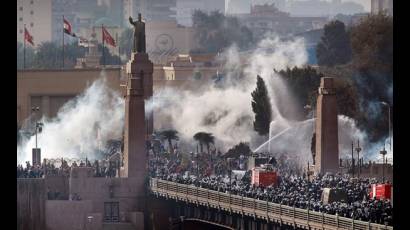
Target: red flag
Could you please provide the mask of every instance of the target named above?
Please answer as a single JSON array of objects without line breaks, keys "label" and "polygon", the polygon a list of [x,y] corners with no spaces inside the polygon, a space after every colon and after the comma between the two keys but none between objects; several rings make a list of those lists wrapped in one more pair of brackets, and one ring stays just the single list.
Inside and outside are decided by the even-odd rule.
[{"label": "red flag", "polygon": [[24,39],[32,45],[34,46],[33,37],[28,31],[25,27],[24,35]]},{"label": "red flag", "polygon": [[73,33],[72,32],[72,27],[70,23],[64,18],[63,17],[64,27],[63,25],[64,29],[64,31],[67,35],[68,34],[72,36],[75,37],[77,36]]},{"label": "red flag", "polygon": [[103,26],[102,28],[103,36],[103,40],[112,46],[116,47],[115,41],[111,35],[109,33]]}]

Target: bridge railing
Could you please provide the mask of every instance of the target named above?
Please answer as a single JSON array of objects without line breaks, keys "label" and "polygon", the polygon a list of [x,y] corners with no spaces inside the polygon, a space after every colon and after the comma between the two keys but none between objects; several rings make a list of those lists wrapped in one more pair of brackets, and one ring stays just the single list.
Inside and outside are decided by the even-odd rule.
[{"label": "bridge railing", "polygon": [[185,184],[181,184],[155,178],[151,178],[150,185],[152,193],[160,196],[172,199],[185,201],[189,203],[215,208],[239,214],[280,223],[301,227],[309,227],[312,229],[347,229],[370,230],[393,230],[393,227],[384,225],[361,221],[343,217],[336,215],[331,215],[310,210],[297,208],[278,204],[261,200],[220,192]]}]

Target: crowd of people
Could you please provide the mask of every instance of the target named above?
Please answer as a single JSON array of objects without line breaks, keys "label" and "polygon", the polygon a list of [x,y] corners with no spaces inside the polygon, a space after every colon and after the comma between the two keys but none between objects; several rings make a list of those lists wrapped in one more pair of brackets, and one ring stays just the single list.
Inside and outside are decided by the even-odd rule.
[{"label": "crowd of people", "polygon": [[[150,176],[174,182],[192,185],[221,192],[229,193],[241,196],[263,200],[298,208],[308,209],[319,212],[336,215],[363,221],[391,225],[393,224],[393,208],[389,200],[382,200],[369,197],[369,189],[372,184],[380,183],[376,179],[364,178],[353,180],[347,175],[338,174],[334,175],[327,174],[308,178],[297,164],[292,164],[286,159],[275,161],[275,171],[277,171],[279,176],[278,184],[266,187],[252,185],[250,182],[250,170],[241,179],[229,173],[232,169],[239,169],[241,164],[241,158],[235,159],[228,165],[226,159],[220,158],[213,159],[206,155],[192,158],[184,163],[184,160],[176,154],[172,157],[162,155],[161,157],[156,156],[151,158],[150,163]],[[329,188],[342,191],[346,194],[346,200],[324,204],[322,200],[322,193],[324,188]],[[214,172],[218,171],[219,173],[208,172],[208,166],[212,164],[215,165]]]},{"label": "crowd of people", "polygon": [[57,162],[57,164],[55,160],[49,161],[45,158],[42,164],[38,164],[32,165],[27,160],[25,168],[20,164],[17,165],[17,178],[42,178],[47,175],[48,176],[69,176],[72,168],[81,167],[88,167],[93,169],[93,177],[116,177],[119,166],[119,161],[101,160],[96,160],[92,163],[86,158],[83,162],[81,159],[78,163],[74,160],[70,165],[67,160],[62,159]]},{"label": "crowd of people", "polygon": [[[258,199],[284,205],[316,211],[364,221],[369,221],[375,223],[393,225],[393,208],[390,201],[371,198],[368,192],[372,184],[379,183],[376,179],[364,178],[353,180],[347,175],[331,175],[307,176],[299,165],[283,156],[273,160],[274,164],[274,169],[279,175],[277,184],[266,187],[251,185],[250,172],[245,169],[246,157],[240,156],[228,160],[219,154],[181,154],[176,148],[172,154],[166,152],[162,147],[160,152],[149,151],[148,172],[149,176],[179,183],[194,185],[199,187],[236,195]],[[87,160],[78,162],[74,161],[70,166],[66,160],[61,159],[59,167],[54,166],[54,163],[46,160],[40,165],[31,166],[28,161],[25,168],[21,165],[17,165],[17,178],[41,178],[45,175],[69,175],[72,167],[93,167],[94,177],[114,177],[118,175],[119,161],[110,161],[109,159],[91,162]],[[324,187],[342,191],[346,194],[346,200],[324,204],[322,198]],[[235,169],[246,173],[240,177],[232,173]],[[71,199],[80,199],[78,196]]]}]

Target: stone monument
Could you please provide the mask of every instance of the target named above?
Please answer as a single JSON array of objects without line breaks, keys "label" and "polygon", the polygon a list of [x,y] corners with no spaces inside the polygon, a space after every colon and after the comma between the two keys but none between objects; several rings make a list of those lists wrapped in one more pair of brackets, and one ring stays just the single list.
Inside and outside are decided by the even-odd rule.
[{"label": "stone monument", "polygon": [[121,175],[123,177],[140,177],[146,173],[147,153],[145,148],[146,134],[145,104],[144,100],[152,96],[152,87],[153,81],[152,77],[153,71],[153,63],[149,60],[148,55],[145,51],[145,24],[141,19],[141,14],[139,14],[139,21],[133,22],[130,16],[130,21],[134,26],[134,44],[133,51],[131,55],[131,59],[127,64],[126,69],[127,77],[125,101],[125,117],[124,140],[124,163]]},{"label": "stone monument", "polygon": [[338,139],[338,122],[337,101],[334,86],[333,78],[329,77],[323,77],[320,84],[317,101],[316,143],[315,168],[315,174],[319,173],[323,174],[327,172],[334,173],[339,172],[339,162]]}]

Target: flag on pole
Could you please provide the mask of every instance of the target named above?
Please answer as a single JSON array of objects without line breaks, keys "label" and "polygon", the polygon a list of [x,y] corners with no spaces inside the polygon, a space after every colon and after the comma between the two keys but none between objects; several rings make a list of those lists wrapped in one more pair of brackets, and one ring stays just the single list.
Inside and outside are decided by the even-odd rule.
[{"label": "flag on pole", "polygon": [[114,47],[116,47],[115,40],[113,38],[106,29],[102,26],[103,40],[107,43]]},{"label": "flag on pole", "polygon": [[33,37],[28,31],[25,27],[24,34],[24,39],[32,45],[34,46]]},{"label": "flag on pole", "polygon": [[73,37],[77,37],[75,33],[72,32],[72,27],[70,23],[64,18],[63,17],[64,25],[64,32],[67,34],[71,35]]}]

